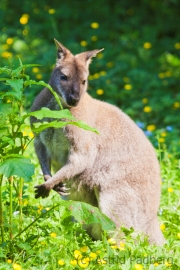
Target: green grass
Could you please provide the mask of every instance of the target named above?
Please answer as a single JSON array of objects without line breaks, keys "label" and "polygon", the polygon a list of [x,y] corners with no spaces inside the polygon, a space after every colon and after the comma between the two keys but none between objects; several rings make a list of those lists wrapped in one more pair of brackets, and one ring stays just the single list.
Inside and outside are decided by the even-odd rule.
[{"label": "green grass", "polygon": [[[146,239],[132,231],[122,228],[126,236],[123,242],[118,246],[111,240],[109,240],[104,231],[103,241],[92,241],[82,228],[80,223],[74,223],[68,214],[65,207],[61,205],[61,200],[58,194],[52,191],[49,198],[34,200],[34,185],[43,181],[40,169],[32,144],[31,144],[25,155],[31,158],[35,166],[35,174],[32,182],[24,182],[23,193],[22,212],[23,210],[22,224],[20,224],[18,211],[19,211],[18,199],[15,190],[13,190],[13,225],[12,230],[13,240],[9,242],[7,233],[9,229],[8,227],[9,205],[9,188],[6,181],[4,181],[2,194],[4,199],[3,202],[5,233],[5,240],[1,247],[0,254],[1,258],[0,269],[26,269],[30,270],[41,269],[121,269],[125,270],[130,269],[179,269],[180,262],[179,258],[180,248],[180,224],[179,220],[180,208],[180,184],[179,180],[180,174],[180,162],[177,158],[175,153],[169,154],[167,150],[157,149],[161,165],[162,175],[162,191],[161,204],[159,210],[159,215],[160,225],[166,239],[166,244],[162,247],[150,246]],[[23,233],[18,234],[22,229],[28,227]],[[33,222],[31,226],[28,226]]]}]

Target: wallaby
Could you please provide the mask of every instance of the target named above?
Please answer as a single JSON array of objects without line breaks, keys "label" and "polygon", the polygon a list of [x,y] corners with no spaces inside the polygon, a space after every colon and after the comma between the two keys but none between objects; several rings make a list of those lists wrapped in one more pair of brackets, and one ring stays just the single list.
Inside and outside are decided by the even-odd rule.
[{"label": "wallaby", "polygon": [[[55,67],[52,73],[49,83],[63,101],[63,107],[68,108],[74,117],[85,122],[90,126],[94,127],[98,130],[100,134],[84,130],[72,125],[68,125],[62,129],[49,128],[40,133],[35,139],[35,150],[39,159],[44,176],[45,182],[41,185],[36,186],[36,198],[48,196],[51,189],[55,190],[62,195],[67,195],[67,186],[70,190],[69,199],[86,202],[94,206],[98,206],[102,212],[115,222],[117,228],[123,225],[128,228],[132,227],[137,231],[142,232],[149,237],[149,242],[161,245],[165,241],[159,227],[157,216],[160,198],[160,167],[153,147],[140,128],[128,116],[115,106],[92,98],[86,91],[88,83],[89,67],[92,57],[96,56],[101,50],[88,51],[74,55],[66,48],[62,44],[55,40],[58,56]],[[46,87],[36,98],[32,107],[32,111],[40,110],[43,107],[47,107],[53,110],[58,110],[59,107],[50,91]],[[50,166],[51,162],[56,172],[52,177]],[[31,124],[37,121],[35,117],[31,117]]]}]

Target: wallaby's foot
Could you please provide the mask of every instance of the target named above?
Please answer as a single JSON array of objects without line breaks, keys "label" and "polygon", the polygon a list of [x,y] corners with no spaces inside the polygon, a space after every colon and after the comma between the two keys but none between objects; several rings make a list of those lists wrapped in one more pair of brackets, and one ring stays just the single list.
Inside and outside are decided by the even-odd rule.
[{"label": "wallaby's foot", "polygon": [[45,183],[44,184],[35,186],[34,189],[35,187],[35,197],[36,199],[40,197],[44,198],[49,196],[50,190],[52,190],[48,188]]},{"label": "wallaby's foot", "polygon": [[63,196],[68,196],[70,193],[65,192],[71,189],[70,188],[66,188],[66,184],[60,183],[54,187],[53,190],[54,190],[59,194]]}]

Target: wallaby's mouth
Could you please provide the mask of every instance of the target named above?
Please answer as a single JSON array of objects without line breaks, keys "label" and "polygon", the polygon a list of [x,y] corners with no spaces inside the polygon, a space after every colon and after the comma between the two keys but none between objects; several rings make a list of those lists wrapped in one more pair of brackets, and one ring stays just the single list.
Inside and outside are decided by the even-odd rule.
[{"label": "wallaby's mouth", "polygon": [[69,106],[74,107],[78,105],[80,97],[79,99],[79,96],[71,95],[67,98],[67,101],[66,101]]}]

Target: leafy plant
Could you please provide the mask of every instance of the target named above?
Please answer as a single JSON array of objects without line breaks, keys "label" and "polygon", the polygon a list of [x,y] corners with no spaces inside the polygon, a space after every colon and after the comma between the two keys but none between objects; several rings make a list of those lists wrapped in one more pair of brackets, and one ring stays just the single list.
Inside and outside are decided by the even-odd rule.
[{"label": "leafy plant", "polygon": [[[23,204],[24,183],[31,181],[34,173],[34,165],[26,154],[26,150],[33,139],[34,135],[30,130],[28,121],[28,117],[32,115],[41,120],[41,122],[37,123],[33,129],[37,134],[43,130],[49,127],[61,128],[69,124],[76,125],[77,127],[98,133],[96,129],[88,126],[87,124],[82,121],[77,121],[68,110],[63,109],[58,95],[53,90],[50,85],[47,84],[42,81],[38,82],[31,80],[27,74],[25,74],[25,68],[37,66],[33,64],[27,65],[23,65],[19,58],[19,67],[14,69],[11,67],[7,68],[7,67],[0,68],[0,74],[6,75],[4,77],[0,77],[0,81],[4,83],[4,88],[0,93],[0,121],[1,125],[0,132],[0,209],[0,223],[2,246],[10,240],[10,250],[12,250],[14,239],[25,231],[35,223],[39,218],[29,224],[24,229],[23,224]],[[25,99],[24,92],[25,88],[32,85],[39,85],[47,87],[51,91],[59,105],[59,111],[51,111],[47,108],[43,108],[39,111],[33,112],[26,112],[24,109],[24,103]],[[9,206],[9,220],[7,214],[4,218],[3,203],[8,204]],[[16,208],[16,219],[19,215],[19,223],[15,229],[13,213]],[[48,117],[57,119],[47,124],[43,122],[43,119]],[[80,202],[78,207],[83,207],[82,211],[89,212],[89,205],[80,206]],[[99,211],[95,210],[98,218],[98,222],[100,222],[102,215]],[[60,119],[66,119],[69,121],[63,121]],[[7,182],[9,185],[9,191],[7,188]],[[2,185],[5,181],[6,185]],[[29,135],[27,132],[29,129]],[[17,197],[18,203],[16,200]]]}]

